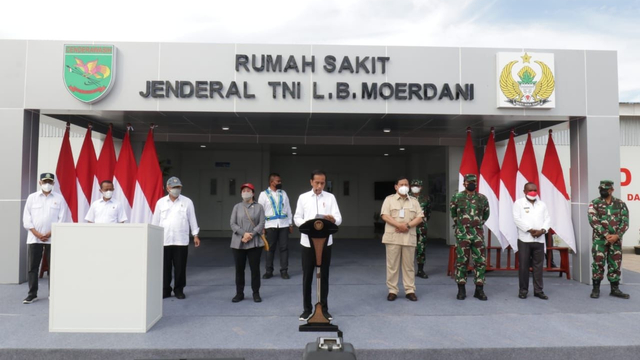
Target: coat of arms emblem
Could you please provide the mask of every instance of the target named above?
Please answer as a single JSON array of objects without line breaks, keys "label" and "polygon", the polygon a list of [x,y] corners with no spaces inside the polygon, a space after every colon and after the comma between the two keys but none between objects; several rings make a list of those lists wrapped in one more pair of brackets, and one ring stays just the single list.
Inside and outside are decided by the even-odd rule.
[{"label": "coat of arms emblem", "polygon": [[[498,53],[498,107],[508,108],[519,107],[555,108],[555,87],[553,54],[532,53],[531,55],[525,52],[523,55],[520,53]],[[517,60],[518,56],[521,60]]]},{"label": "coat of arms emblem", "polygon": [[93,103],[105,97],[113,86],[115,75],[115,62],[116,48],[111,45],[70,45],[66,44],[64,48],[63,71],[63,78],[65,86],[71,95],[82,102],[89,103]]}]

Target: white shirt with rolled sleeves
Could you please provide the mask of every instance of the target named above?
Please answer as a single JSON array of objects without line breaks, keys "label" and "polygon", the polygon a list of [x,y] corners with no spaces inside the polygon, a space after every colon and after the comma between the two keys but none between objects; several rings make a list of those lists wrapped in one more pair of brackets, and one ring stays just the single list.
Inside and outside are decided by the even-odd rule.
[{"label": "white shirt with rolled sleeves", "polygon": [[65,217],[68,212],[66,202],[61,194],[51,191],[48,196],[41,191],[29,195],[26,202],[23,214],[23,226],[28,231],[27,244],[35,244],[37,243],[50,244],[51,240],[44,242],[37,238],[30,230],[32,228],[42,234],[48,233],[51,229],[52,223],[61,223],[71,221]]},{"label": "white shirt with rolled sleeves", "polygon": [[[316,218],[316,214],[323,215],[332,215],[335,219],[335,224],[340,225],[342,221],[342,218],[334,195],[323,191],[320,195],[316,195],[312,189],[311,191],[304,193],[299,196],[294,217],[295,224],[299,227],[307,221]],[[300,242],[302,246],[310,247],[309,237],[305,234],[301,234]],[[328,246],[332,245],[332,235],[330,235],[328,241]]]},{"label": "white shirt with rolled sleeves", "polygon": [[187,197],[181,195],[173,202],[168,195],[158,200],[156,204],[155,211],[152,218],[152,224],[163,227],[164,229],[164,245],[167,246],[173,245],[186,246],[189,244],[189,228],[191,228],[191,232],[193,236],[198,235],[199,229],[196,218],[193,202]]},{"label": "white shirt with rolled sleeves", "polygon": [[537,198],[533,204],[525,197],[515,201],[512,208],[514,221],[518,230],[518,239],[524,242],[530,243],[532,242],[545,243],[545,235],[535,238],[527,231],[532,229],[537,230],[543,230],[548,231],[550,227],[550,216],[546,204]]},{"label": "white shirt with rolled sleeves", "polygon": [[93,202],[90,207],[85,219],[86,221],[94,223],[121,223],[128,220],[123,207],[120,202],[110,199],[106,201],[102,198]]},{"label": "white shirt with rolled sleeves", "polygon": [[258,203],[263,207],[265,214],[265,229],[270,228],[278,228],[289,227],[292,223],[292,213],[288,196],[284,190],[278,190],[274,193],[270,188],[270,192],[277,207],[281,194],[283,203],[282,213],[287,215],[287,217],[282,219],[274,219],[268,220],[270,217],[275,216],[275,212],[273,208],[271,200],[267,194],[266,190],[261,192],[258,199]]}]

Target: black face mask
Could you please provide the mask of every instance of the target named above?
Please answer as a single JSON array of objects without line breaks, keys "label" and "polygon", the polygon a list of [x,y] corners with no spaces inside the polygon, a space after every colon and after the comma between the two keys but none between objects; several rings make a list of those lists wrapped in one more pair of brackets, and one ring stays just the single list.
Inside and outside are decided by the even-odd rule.
[{"label": "black face mask", "polygon": [[600,189],[600,196],[603,198],[607,198],[609,197],[609,193],[608,189]]},{"label": "black face mask", "polygon": [[474,183],[468,183],[466,187],[467,190],[472,192],[476,190],[476,184]]},{"label": "black face mask", "polygon": [[275,186],[276,190],[278,190],[282,189],[282,184],[276,184]]}]

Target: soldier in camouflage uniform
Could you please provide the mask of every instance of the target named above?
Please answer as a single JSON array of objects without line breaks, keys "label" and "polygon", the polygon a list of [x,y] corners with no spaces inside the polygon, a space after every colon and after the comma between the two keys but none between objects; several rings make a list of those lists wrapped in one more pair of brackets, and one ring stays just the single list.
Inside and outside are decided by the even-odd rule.
[{"label": "soldier in camouflage uniform", "polygon": [[416,197],[424,213],[424,221],[416,227],[417,233],[417,238],[416,255],[418,267],[418,271],[415,275],[421,278],[428,278],[428,274],[424,271],[425,259],[425,251],[427,236],[427,222],[430,218],[431,210],[431,204],[428,197],[421,193],[423,183],[422,180],[414,179],[411,182],[411,189],[410,196]]},{"label": "soldier in camouflage uniform", "polygon": [[450,209],[453,220],[456,239],[456,257],[457,255],[455,278],[458,288],[457,300],[464,300],[466,296],[465,286],[466,282],[467,266],[470,255],[473,260],[474,266],[476,288],[474,296],[480,300],[488,300],[483,290],[486,265],[484,235],[483,225],[489,217],[490,212],[488,200],[484,195],[476,192],[477,175],[467,173],[464,177],[464,190],[455,194],[452,198],[450,204]]},{"label": "soldier in camouflage uniform", "polygon": [[590,298],[598,298],[600,294],[600,284],[604,276],[605,261],[608,265],[608,272],[607,277],[611,286],[611,296],[627,299],[631,297],[619,290],[619,284],[621,271],[622,253],[621,249],[622,237],[627,230],[629,225],[628,209],[625,203],[621,200],[612,196],[613,188],[613,182],[609,180],[602,180],[599,187],[600,197],[591,201],[588,210],[588,218],[593,231],[592,239],[593,243],[592,249],[593,261],[592,267],[593,277],[593,288]]}]

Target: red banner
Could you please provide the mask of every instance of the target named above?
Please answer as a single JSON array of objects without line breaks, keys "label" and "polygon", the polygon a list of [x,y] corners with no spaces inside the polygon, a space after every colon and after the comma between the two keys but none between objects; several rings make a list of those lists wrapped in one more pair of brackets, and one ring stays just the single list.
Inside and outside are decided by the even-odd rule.
[{"label": "red banner", "polygon": [[98,92],[102,92],[107,88],[103,86],[92,90],[88,90],[80,89],[74,86],[69,86],[70,91],[74,92],[78,92],[84,94],[92,94]]}]

